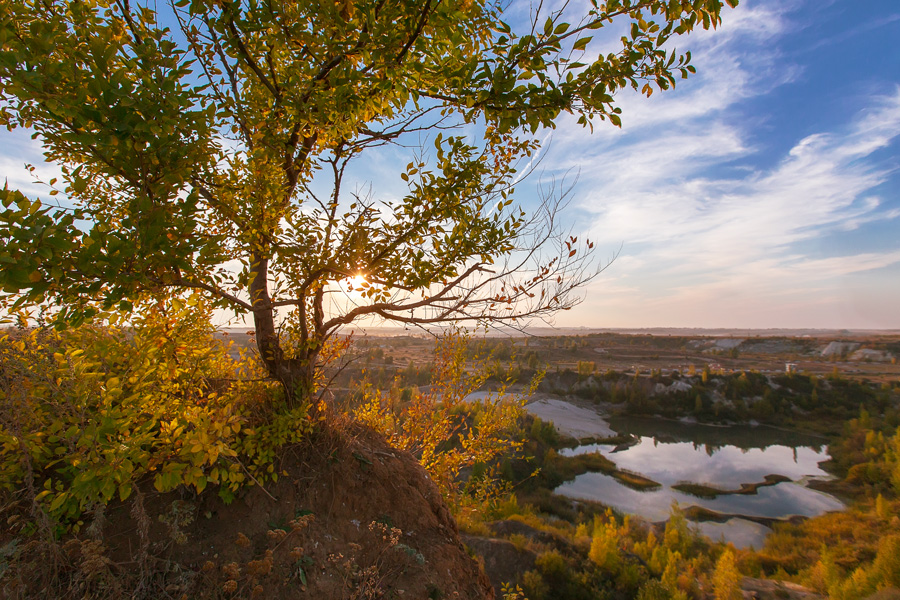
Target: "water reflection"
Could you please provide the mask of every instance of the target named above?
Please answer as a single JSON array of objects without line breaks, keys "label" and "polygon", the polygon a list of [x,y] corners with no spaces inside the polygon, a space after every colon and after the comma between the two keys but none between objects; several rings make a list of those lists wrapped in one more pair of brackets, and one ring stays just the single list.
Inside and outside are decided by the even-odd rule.
[{"label": "water reflection", "polygon": [[[808,488],[798,482],[807,478],[828,476],[817,464],[828,458],[821,439],[768,428],[726,428],[644,419],[610,419],[610,425],[620,433],[633,433],[641,436],[638,444],[626,448],[596,444],[581,446],[565,453],[600,452],[614,461],[619,468],[641,474],[663,485],[652,491],[638,491],[624,486],[611,476],[599,473],[586,473],[558,487],[556,492],[572,498],[598,501],[627,513],[637,514],[654,522],[668,518],[673,501],[684,507],[695,505],[724,514],[752,517],[783,518],[794,515],[810,517],[845,508],[843,504],[831,496]],[[760,546],[768,527],[744,519],[734,518],[724,523],[704,523],[699,525],[702,532],[716,539],[722,537],[738,546]],[[722,490],[737,490],[744,484],[762,483],[767,475],[780,475],[793,480],[759,488],[755,494],[730,494],[709,498],[700,498],[672,489],[673,485],[686,482],[702,484]],[[649,432],[649,426],[656,424],[656,431]],[[737,443],[726,443],[731,438]]]},{"label": "water reflection", "polygon": [[709,445],[700,445],[689,442],[661,443],[651,438],[643,437],[637,445],[615,452],[613,446],[592,444],[563,451],[568,455],[599,451],[614,461],[619,468],[636,472],[660,483],[669,485],[686,481],[710,485],[722,489],[738,489],[742,483],[762,482],[766,475],[779,474],[794,480],[809,476],[823,477],[827,475],[817,464],[829,458],[825,452],[806,447],[794,448],[783,446],[743,449],[733,446],[719,446],[712,450]]},{"label": "water reflection", "polygon": [[772,530],[765,526],[745,519],[733,518],[723,523],[711,522],[697,523],[691,524],[704,535],[715,541],[723,541],[730,542],[739,548],[747,548],[752,547],[757,549],[761,548],[766,537]]},{"label": "water reflection", "polygon": [[808,447],[818,452],[824,450],[828,441],[820,436],[795,432],[767,426],[738,425],[732,426],[717,426],[654,418],[618,416],[607,420],[612,429],[620,433],[630,433],[636,436],[654,438],[661,443],[689,442],[708,448],[707,452],[716,450],[725,446],[733,446],[741,449],[764,448],[775,445],[781,445],[791,447]]}]

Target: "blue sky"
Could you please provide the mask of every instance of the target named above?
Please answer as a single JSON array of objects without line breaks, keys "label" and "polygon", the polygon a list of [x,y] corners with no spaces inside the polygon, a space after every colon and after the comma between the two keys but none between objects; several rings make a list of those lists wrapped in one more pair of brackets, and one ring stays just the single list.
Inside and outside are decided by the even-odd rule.
[{"label": "blue sky", "polygon": [[[518,186],[519,198],[527,207],[541,182],[566,177],[577,182],[567,216],[575,233],[586,234],[597,243],[599,260],[620,251],[617,259],[584,292],[584,303],[556,318],[557,325],[595,327],[900,328],[900,49],[900,4],[895,0],[742,0],[737,10],[726,9],[721,28],[677,40],[678,49],[691,49],[698,73],[673,90],[646,98],[627,92],[616,97],[624,111],[622,130],[598,122],[592,135],[567,118],[546,136],[538,173]],[[0,175],[27,194],[45,196],[47,189],[34,184],[21,165],[41,162],[40,147],[23,132],[0,132]],[[383,177],[383,164],[377,160],[358,171],[362,179]],[[391,179],[371,182],[389,194],[402,194],[396,172]],[[57,170],[40,164],[39,171],[46,180]],[[587,52],[608,50],[600,38]]]},{"label": "blue sky", "polygon": [[598,243],[601,258],[622,249],[617,259],[586,291],[584,304],[556,319],[559,325],[601,327],[757,327],[900,328],[900,49],[900,3],[887,0],[861,3],[852,1],[742,0],[738,9],[724,13],[724,24],[716,32],[701,32],[678,41],[678,48],[691,49],[698,74],[673,90],[647,98],[625,94],[619,98],[624,111],[621,131],[601,124],[590,137],[572,122],[563,122],[553,134],[541,166],[545,178],[578,173],[572,219]]}]

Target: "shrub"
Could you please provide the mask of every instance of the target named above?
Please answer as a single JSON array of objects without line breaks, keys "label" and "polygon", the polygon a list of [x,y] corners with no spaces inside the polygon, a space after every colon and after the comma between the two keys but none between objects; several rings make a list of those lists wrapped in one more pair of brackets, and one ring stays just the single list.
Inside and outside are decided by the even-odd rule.
[{"label": "shrub", "polygon": [[185,308],[179,299],[150,306],[131,328],[85,326],[60,332],[38,329],[0,334],[0,448],[0,489],[10,492],[24,488],[48,515],[65,524],[75,523],[82,512],[115,499],[127,500],[139,480],[148,478],[161,493],[185,485],[200,492],[213,483],[227,501],[245,481],[278,477],[272,464],[277,447],[297,441],[312,429],[304,406],[287,411],[278,406],[279,389],[271,384],[241,379],[259,379],[250,361],[236,362],[229,357],[228,348],[213,337],[207,311]]},{"label": "shrub", "polygon": [[557,584],[565,582],[569,577],[569,568],[565,558],[556,550],[551,550],[542,553],[536,558],[535,563],[538,570],[546,581]]},{"label": "shrub", "polygon": [[[468,338],[458,333],[450,333],[443,337],[435,349],[432,383],[428,391],[412,395],[411,401],[401,409],[391,401],[389,392],[368,388],[364,403],[353,413],[356,419],[385,435],[393,446],[413,453],[428,471],[448,501],[454,504],[465,483],[460,476],[462,470],[479,464],[502,467],[499,459],[513,455],[522,445],[519,419],[523,416],[525,399],[537,385],[537,377],[528,391],[520,394],[506,394],[506,385],[476,403],[465,399],[485,383],[495,366],[490,358],[477,358],[468,362]],[[494,483],[499,483],[499,469],[486,469],[482,477],[471,480],[468,490],[474,495],[487,499],[492,493]]]},{"label": "shrub", "polygon": [[667,588],[658,580],[654,579],[649,579],[640,589],[637,596],[637,600],[671,600],[671,595]]}]

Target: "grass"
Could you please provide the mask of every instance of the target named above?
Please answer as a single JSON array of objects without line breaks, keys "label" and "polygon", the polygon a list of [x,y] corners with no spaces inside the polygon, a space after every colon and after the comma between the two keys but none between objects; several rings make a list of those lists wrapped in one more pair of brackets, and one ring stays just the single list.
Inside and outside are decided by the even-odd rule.
[{"label": "grass", "polygon": [[660,483],[638,474],[622,470],[616,469],[609,474],[622,484],[638,491],[647,491],[661,487]]},{"label": "grass", "polygon": [[[571,498],[555,494],[543,487],[529,492],[521,492],[521,504],[531,506],[537,513],[553,517],[569,523],[592,522],[594,516],[604,515],[608,508],[601,503],[584,500],[575,501]],[[525,523],[534,526],[530,521]]]},{"label": "grass", "polygon": [[758,482],[750,484],[741,484],[741,488],[734,490],[725,490],[704,484],[688,482],[683,482],[673,485],[672,488],[687,494],[704,499],[714,499],[719,496],[730,495],[749,495],[756,494],[759,488],[769,486],[775,485],[779,483],[791,481],[791,479],[785,476],[776,474],[765,475],[763,482]]},{"label": "grass", "polygon": [[714,499],[720,495],[727,493],[726,491],[708,485],[689,482],[681,482],[671,486],[673,489],[692,496],[704,499]]},{"label": "grass", "polygon": [[797,515],[785,518],[781,518],[725,513],[718,512],[704,507],[696,506],[690,506],[683,510],[684,515],[689,521],[704,522],[714,522],[723,523],[734,518],[739,518],[743,520],[750,521],[772,528],[777,524],[782,523],[788,523],[792,525],[796,525],[809,519],[808,517]]},{"label": "grass", "polygon": [[542,487],[553,489],[565,481],[569,481],[582,474],[589,472],[600,472],[611,476],[624,485],[639,491],[644,491],[661,487],[661,484],[639,474],[619,469],[613,461],[597,452],[567,456],[555,455],[546,460],[541,473],[542,477]]},{"label": "grass", "polygon": [[607,437],[602,437],[590,436],[578,438],[568,435],[561,435],[558,447],[563,448],[574,448],[579,446],[595,444],[599,445],[630,446],[635,444],[640,440],[632,434],[625,433]]}]

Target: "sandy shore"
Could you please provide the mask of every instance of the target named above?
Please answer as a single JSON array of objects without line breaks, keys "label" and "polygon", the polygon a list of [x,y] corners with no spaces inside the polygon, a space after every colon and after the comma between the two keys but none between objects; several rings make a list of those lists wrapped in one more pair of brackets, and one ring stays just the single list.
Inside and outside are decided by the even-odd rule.
[{"label": "sandy shore", "polygon": [[[560,433],[566,435],[577,438],[593,437],[591,438],[610,437],[617,435],[609,426],[602,413],[590,407],[585,407],[574,404],[554,395],[539,393],[534,393],[524,407],[528,412],[544,421],[552,421]],[[479,391],[466,396],[466,400],[471,401],[483,400],[493,392]]]},{"label": "sandy shore", "polygon": [[595,410],[570,403],[557,397],[541,394],[535,394],[532,401],[525,405],[527,411],[545,421],[552,421],[560,433],[577,438],[592,437],[610,437],[616,435],[602,415]]}]

